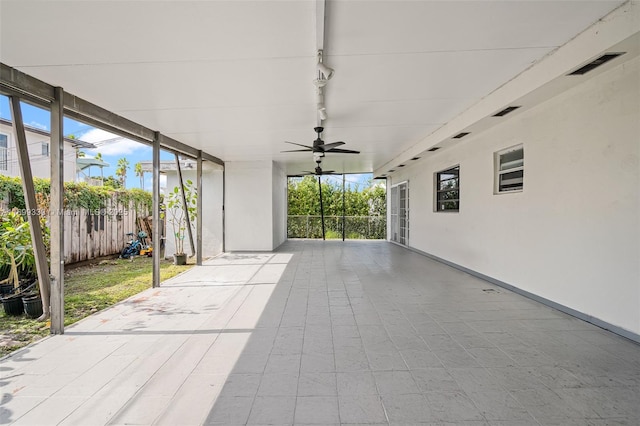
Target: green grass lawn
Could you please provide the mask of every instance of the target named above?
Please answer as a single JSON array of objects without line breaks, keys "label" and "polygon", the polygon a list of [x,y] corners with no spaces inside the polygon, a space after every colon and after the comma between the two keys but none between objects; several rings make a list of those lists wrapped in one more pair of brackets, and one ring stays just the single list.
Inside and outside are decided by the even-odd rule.
[{"label": "green grass lawn", "polygon": [[[133,261],[116,259],[70,269],[65,272],[65,325],[70,325],[90,315],[151,287],[152,281],[152,258],[136,257]],[[0,357],[7,354],[49,334],[49,322],[40,322],[28,318],[24,315],[15,317],[7,316],[0,306]],[[161,281],[168,279],[192,267],[193,265],[176,266],[170,261],[162,260],[161,265]]]}]

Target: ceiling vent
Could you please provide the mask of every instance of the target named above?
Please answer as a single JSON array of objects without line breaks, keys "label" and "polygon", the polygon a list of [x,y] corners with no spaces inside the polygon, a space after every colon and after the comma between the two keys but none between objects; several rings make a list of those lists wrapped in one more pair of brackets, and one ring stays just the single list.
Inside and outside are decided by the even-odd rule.
[{"label": "ceiling vent", "polygon": [[427,151],[431,152],[434,152],[440,149],[440,147],[432,147],[434,148],[431,148]]},{"label": "ceiling vent", "polygon": [[452,137],[455,139],[460,139],[468,135],[469,134],[471,133],[469,132],[462,132]]},{"label": "ceiling vent", "polygon": [[413,161],[415,161],[420,159],[420,157],[414,157],[410,159]]},{"label": "ceiling vent", "polygon": [[510,113],[519,108],[521,107],[519,106],[510,106],[506,108],[493,115],[493,117],[501,117],[506,115]]},{"label": "ceiling vent", "polygon": [[627,52],[618,52],[614,53],[609,53],[605,54],[589,63],[574,71],[567,75],[582,75],[596,68],[617,57],[622,55]]},{"label": "ceiling vent", "polygon": [[401,168],[406,166],[403,164],[399,165],[396,167]]},{"label": "ceiling vent", "polygon": [[387,172],[389,173],[395,172],[395,169],[392,169]]}]

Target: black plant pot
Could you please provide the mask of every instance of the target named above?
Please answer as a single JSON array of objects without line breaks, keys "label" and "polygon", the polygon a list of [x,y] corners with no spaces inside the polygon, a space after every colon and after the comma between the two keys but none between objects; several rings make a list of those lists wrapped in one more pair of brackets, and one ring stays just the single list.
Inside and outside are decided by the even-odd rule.
[{"label": "black plant pot", "polygon": [[43,313],[43,307],[41,298],[37,295],[32,295],[30,296],[26,296],[22,298],[24,308],[24,312],[26,313],[28,317],[32,318],[36,318],[40,317]]},{"label": "black plant pot", "polygon": [[2,302],[4,310],[7,315],[16,316],[20,315],[24,312],[24,308],[21,296],[19,295],[14,295],[3,298]]},{"label": "black plant pot", "polygon": [[3,296],[8,295],[13,294],[14,290],[14,288],[13,284],[9,283],[10,284],[0,284],[0,296],[5,297]]}]

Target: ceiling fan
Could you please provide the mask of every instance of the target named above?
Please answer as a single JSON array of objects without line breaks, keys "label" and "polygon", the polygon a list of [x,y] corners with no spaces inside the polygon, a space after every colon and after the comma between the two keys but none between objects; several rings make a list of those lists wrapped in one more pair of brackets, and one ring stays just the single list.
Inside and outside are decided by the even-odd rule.
[{"label": "ceiling fan", "polygon": [[300,174],[290,175],[290,177],[301,177],[311,175],[321,176],[330,175],[341,175],[341,173],[336,173],[335,171],[331,170],[325,171],[320,168],[321,167],[317,167],[316,166],[315,171],[304,171]]},{"label": "ceiling fan", "polygon": [[289,176],[292,177],[301,177],[311,175],[321,176],[328,175],[341,175],[341,173],[336,173],[335,171],[331,170],[324,170],[320,167],[321,161],[322,160],[316,160],[317,166],[314,170],[315,171],[304,171],[300,174],[292,175]]},{"label": "ceiling fan", "polygon": [[305,149],[289,150],[281,152],[305,152],[309,151],[320,154],[331,153],[359,154],[359,151],[343,149],[337,148],[340,146],[345,144],[345,142],[340,141],[327,144],[321,139],[321,134],[325,128],[322,127],[315,127],[314,130],[317,134],[317,139],[313,141],[313,146],[309,146],[292,142],[285,141],[285,143],[296,145],[306,148]]}]

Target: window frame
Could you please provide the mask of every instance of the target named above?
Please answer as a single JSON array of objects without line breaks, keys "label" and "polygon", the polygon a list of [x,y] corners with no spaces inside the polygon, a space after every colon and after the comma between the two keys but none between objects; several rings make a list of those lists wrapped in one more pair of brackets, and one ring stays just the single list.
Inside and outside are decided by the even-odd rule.
[{"label": "window frame", "polygon": [[[459,213],[460,209],[460,164],[455,165],[434,173],[434,212],[439,213]],[[447,201],[453,201],[457,203],[457,208],[440,208],[440,203],[439,194],[441,193],[450,192],[454,189],[457,193],[457,199],[444,200]],[[440,183],[452,180],[456,181],[456,187],[445,189],[440,189]],[[441,175],[446,174],[451,174],[455,171],[457,171],[455,178],[441,179]]]},{"label": "window frame", "polygon": [[10,139],[10,135],[4,133],[0,133],[0,136],[4,136],[5,140],[6,146],[2,147],[0,147],[0,151],[1,150],[5,151],[3,157],[0,156],[0,170],[3,171],[8,171],[9,169],[9,153]]},{"label": "window frame", "polygon": [[41,156],[45,157],[49,157],[50,155],[50,146],[49,142],[43,141],[41,143]]},{"label": "window frame", "polygon": [[[504,149],[494,152],[494,195],[499,195],[513,193],[519,193],[524,191],[524,179],[525,161],[524,144],[521,143]],[[500,189],[500,177],[505,174],[516,172],[522,171],[522,182],[520,187],[512,189]],[[522,158],[521,156],[522,165],[510,168],[504,170],[500,170],[500,160],[505,155],[517,151],[522,151]]]}]

